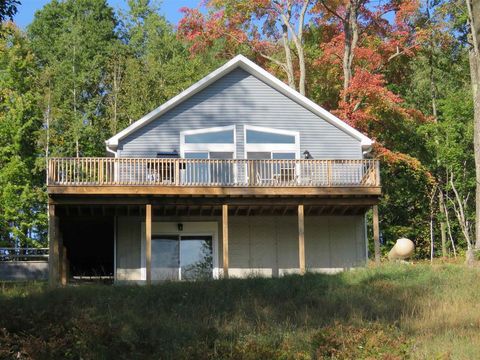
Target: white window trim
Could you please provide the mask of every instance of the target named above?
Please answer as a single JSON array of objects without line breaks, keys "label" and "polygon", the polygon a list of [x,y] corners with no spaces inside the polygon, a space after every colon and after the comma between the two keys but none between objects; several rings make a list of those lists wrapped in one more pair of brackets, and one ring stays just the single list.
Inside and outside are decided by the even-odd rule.
[{"label": "white window trim", "polygon": [[[284,130],[272,128],[255,126],[251,125],[244,125],[244,141],[245,145],[244,150],[244,158],[247,159],[247,153],[252,152],[259,152],[282,153],[295,153],[295,158],[300,160],[300,134],[296,131]],[[259,143],[251,144],[247,143],[247,130],[251,130],[269,133],[285,135],[294,136],[295,138],[295,144],[264,143]]]},{"label": "white window trim", "polygon": [[[211,221],[207,222],[185,222],[180,220],[176,222],[164,222],[152,221],[152,236],[160,235],[167,236],[165,235],[184,236],[212,236],[213,246],[212,252],[213,262],[213,279],[219,279],[219,260],[218,237],[218,222]],[[145,227],[145,222],[141,222],[141,265],[140,269],[141,275],[141,280],[146,280],[146,263],[145,250],[146,246]],[[178,223],[183,223],[184,231],[178,231]]]},{"label": "white window trim", "polygon": [[[229,126],[206,128],[192,130],[188,130],[180,132],[180,155],[183,159],[185,157],[185,153],[198,152],[229,152],[233,153],[233,158],[236,158],[236,125],[229,125]],[[185,136],[189,135],[220,132],[229,130],[233,130],[233,143],[185,143]]]}]

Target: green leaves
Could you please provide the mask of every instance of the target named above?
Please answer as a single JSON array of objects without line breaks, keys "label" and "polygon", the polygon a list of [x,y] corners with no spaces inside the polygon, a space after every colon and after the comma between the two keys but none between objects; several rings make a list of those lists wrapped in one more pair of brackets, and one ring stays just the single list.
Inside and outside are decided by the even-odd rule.
[{"label": "green leaves", "polygon": [[40,152],[37,146],[37,136],[42,124],[42,115],[39,109],[38,94],[35,87],[35,74],[37,70],[33,55],[29,47],[28,41],[21,32],[12,25],[7,25],[4,29],[5,37],[0,39],[0,244],[11,246],[14,242],[22,245],[30,244],[35,240],[41,240],[45,237],[46,229],[46,214],[45,210],[46,196],[43,187],[43,175],[36,169],[36,160]]},{"label": "green leaves", "polygon": [[71,0],[61,2],[53,1],[38,12],[28,30],[41,72],[46,75],[43,78],[45,88],[43,93],[50,92],[50,104],[44,104],[44,108],[50,105],[52,117],[51,127],[54,134],[52,138],[54,148],[59,147],[58,155],[76,155],[91,156],[104,154],[103,138],[92,139],[84,134],[91,132],[85,128],[93,128],[96,133],[103,134],[108,128],[108,123],[105,119],[106,109],[104,100],[108,90],[106,82],[106,66],[117,38],[115,31],[117,21],[112,8],[102,1],[86,0],[75,1]]}]

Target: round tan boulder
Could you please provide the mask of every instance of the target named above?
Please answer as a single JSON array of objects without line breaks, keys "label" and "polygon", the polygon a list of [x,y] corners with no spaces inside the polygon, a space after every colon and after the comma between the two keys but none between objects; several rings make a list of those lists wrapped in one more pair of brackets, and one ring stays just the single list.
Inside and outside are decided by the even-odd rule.
[{"label": "round tan boulder", "polygon": [[388,259],[391,260],[403,260],[408,258],[412,256],[414,252],[415,247],[414,242],[409,239],[405,238],[401,238],[397,240],[395,245],[393,246],[388,255]]}]

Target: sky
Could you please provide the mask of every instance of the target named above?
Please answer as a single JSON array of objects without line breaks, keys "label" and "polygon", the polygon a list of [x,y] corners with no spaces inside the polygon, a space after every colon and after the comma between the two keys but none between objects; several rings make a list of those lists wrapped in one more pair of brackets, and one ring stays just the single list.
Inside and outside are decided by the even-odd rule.
[{"label": "sky", "polygon": [[[18,11],[14,19],[18,26],[24,29],[30,24],[33,19],[35,12],[43,7],[43,6],[51,0],[20,0],[22,5],[18,7]],[[161,3],[161,11],[172,24],[177,24],[181,16],[179,9],[186,6],[189,7],[197,7],[200,1],[201,0],[164,0]],[[114,9],[123,9],[127,8],[127,0],[106,0]]]}]

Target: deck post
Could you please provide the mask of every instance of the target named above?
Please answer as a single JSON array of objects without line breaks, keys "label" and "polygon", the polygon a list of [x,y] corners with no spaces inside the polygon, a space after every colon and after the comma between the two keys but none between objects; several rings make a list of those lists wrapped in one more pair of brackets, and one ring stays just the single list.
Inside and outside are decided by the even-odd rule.
[{"label": "deck post", "polygon": [[222,208],[222,217],[223,239],[223,275],[224,279],[229,277],[229,260],[228,237],[228,205],[223,203]]},{"label": "deck post", "polygon": [[146,238],[146,244],[145,248],[146,254],[146,279],[147,285],[151,285],[152,280],[151,267],[151,253],[152,223],[152,215],[151,204],[147,204],[146,207],[146,232],[145,230]]},{"label": "deck post", "polygon": [[375,262],[378,266],[380,263],[381,257],[380,250],[379,229],[378,207],[378,205],[374,205],[373,208],[373,230],[374,246]]},{"label": "deck post", "polygon": [[56,215],[55,209],[55,205],[51,204],[48,204],[48,220],[49,256],[49,283],[50,287],[57,287],[60,283],[60,245],[61,247],[60,240],[59,219]]},{"label": "deck post", "polygon": [[69,265],[67,253],[67,250],[65,246],[62,246],[60,260],[61,258],[60,266],[61,264],[61,284],[62,286],[66,286],[68,282]]},{"label": "deck post", "polygon": [[305,253],[304,232],[304,206],[305,205],[302,204],[298,205],[298,235],[299,257],[299,269],[301,274],[304,274],[306,269],[305,268]]}]

